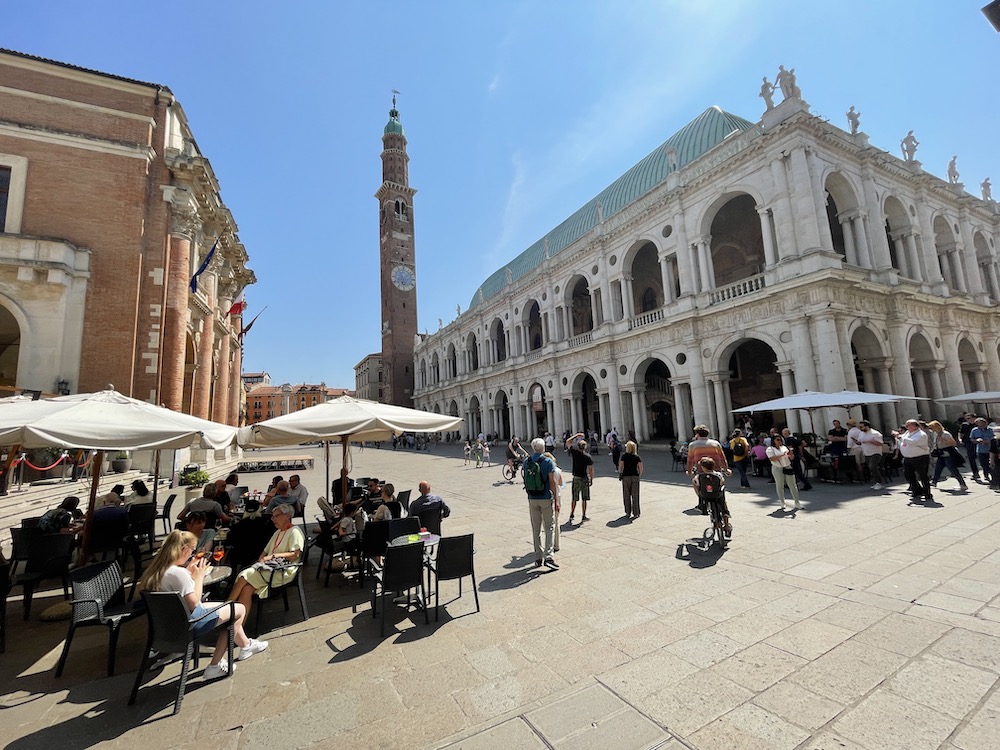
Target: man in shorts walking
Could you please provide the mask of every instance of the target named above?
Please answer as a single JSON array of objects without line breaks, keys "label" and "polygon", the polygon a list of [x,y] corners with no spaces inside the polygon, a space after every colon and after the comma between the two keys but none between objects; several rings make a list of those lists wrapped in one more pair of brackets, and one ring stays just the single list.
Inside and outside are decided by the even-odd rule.
[{"label": "man in shorts walking", "polygon": [[569,518],[571,524],[574,520],[575,511],[578,500],[582,501],[582,513],[581,522],[590,520],[587,515],[587,504],[590,499],[590,488],[593,482],[594,470],[593,460],[589,453],[588,444],[583,433],[579,432],[566,439],[565,445],[570,454],[572,461],[572,495],[571,512]]}]

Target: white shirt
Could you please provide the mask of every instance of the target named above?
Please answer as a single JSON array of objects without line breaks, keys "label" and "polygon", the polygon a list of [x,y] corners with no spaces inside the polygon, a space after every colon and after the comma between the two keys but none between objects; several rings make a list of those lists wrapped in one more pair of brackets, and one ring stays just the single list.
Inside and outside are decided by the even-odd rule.
[{"label": "white shirt", "polygon": [[179,593],[187,606],[186,597],[195,591],[195,584],[193,578],[190,573],[186,568],[175,565],[169,568],[165,571],[160,584],[160,591],[168,592],[171,591]]},{"label": "white shirt", "polygon": [[905,431],[898,436],[898,443],[901,455],[905,458],[913,458],[921,456],[928,455],[930,451],[928,437],[924,431],[918,429],[912,432]]},{"label": "white shirt", "polygon": [[855,426],[849,429],[848,434],[847,448],[849,452],[853,450],[857,450],[860,446],[860,442],[859,438],[862,433],[859,427]]},{"label": "white shirt", "polygon": [[862,454],[866,457],[883,453],[883,434],[873,428],[870,428],[866,431],[860,431],[860,436],[858,440],[860,444]]},{"label": "white shirt", "polygon": [[295,500],[295,501],[300,507],[304,507],[308,496],[308,491],[303,484],[299,483],[294,489],[290,487],[287,496]]},{"label": "white shirt", "polygon": [[[791,466],[790,452],[787,446],[783,445],[779,447],[768,447],[766,450],[766,454],[769,460],[773,457],[778,457],[779,459],[777,463],[780,467],[785,468]],[[774,465],[772,461],[772,466]]]}]

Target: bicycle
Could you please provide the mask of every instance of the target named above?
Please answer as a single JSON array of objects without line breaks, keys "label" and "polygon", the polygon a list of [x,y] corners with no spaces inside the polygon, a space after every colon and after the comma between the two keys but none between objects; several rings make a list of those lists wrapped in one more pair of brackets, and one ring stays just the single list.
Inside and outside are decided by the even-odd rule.
[{"label": "bicycle", "polygon": [[506,462],[503,465],[502,470],[502,474],[505,480],[512,484],[522,469],[523,459],[519,458],[514,458],[512,466]]},{"label": "bicycle", "polygon": [[711,546],[712,541],[717,541],[721,549],[724,551],[728,548],[729,539],[725,536],[725,526],[726,522],[723,513],[722,500],[708,500],[712,529],[711,535],[703,537],[709,542],[707,547]]}]

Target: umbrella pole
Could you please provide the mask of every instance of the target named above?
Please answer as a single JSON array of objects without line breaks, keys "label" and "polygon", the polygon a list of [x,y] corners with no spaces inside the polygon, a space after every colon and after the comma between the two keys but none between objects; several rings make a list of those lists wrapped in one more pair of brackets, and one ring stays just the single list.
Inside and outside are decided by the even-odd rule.
[{"label": "umbrella pole", "polygon": [[[330,475],[330,460],[329,441],[324,439],[325,476],[325,488],[330,488],[331,484],[329,477]],[[324,492],[329,491],[325,489]]]},{"label": "umbrella pole", "polygon": [[104,451],[99,449],[93,459],[91,480],[91,486],[87,513],[83,530],[80,552],[79,564],[85,565],[89,557],[91,534],[96,501],[96,497],[100,480]]},{"label": "umbrella pole", "polygon": [[155,450],[154,471],[153,503],[155,508],[157,501],[158,487],[160,472],[160,465],[161,453],[160,449]]},{"label": "umbrella pole", "polygon": [[348,455],[348,436],[342,434],[341,438],[342,448],[341,490],[342,494],[342,504],[346,506],[347,500],[347,479],[348,471],[347,467]]}]

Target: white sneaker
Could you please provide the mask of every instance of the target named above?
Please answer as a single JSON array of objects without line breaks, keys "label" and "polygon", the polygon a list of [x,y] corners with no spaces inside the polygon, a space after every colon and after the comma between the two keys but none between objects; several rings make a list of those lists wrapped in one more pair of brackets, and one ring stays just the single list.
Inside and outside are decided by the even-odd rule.
[{"label": "white sneaker", "polygon": [[213,680],[222,678],[236,671],[236,664],[231,665],[224,659],[215,665],[210,665],[205,668],[203,676],[205,680]]},{"label": "white sneaker", "polygon": [[883,489],[883,485],[879,484],[874,484],[873,486],[872,484],[872,489],[877,491]]},{"label": "white sneaker", "polygon": [[237,660],[240,661],[248,659],[255,654],[262,652],[268,648],[269,642],[251,639],[248,645],[241,648]]}]

